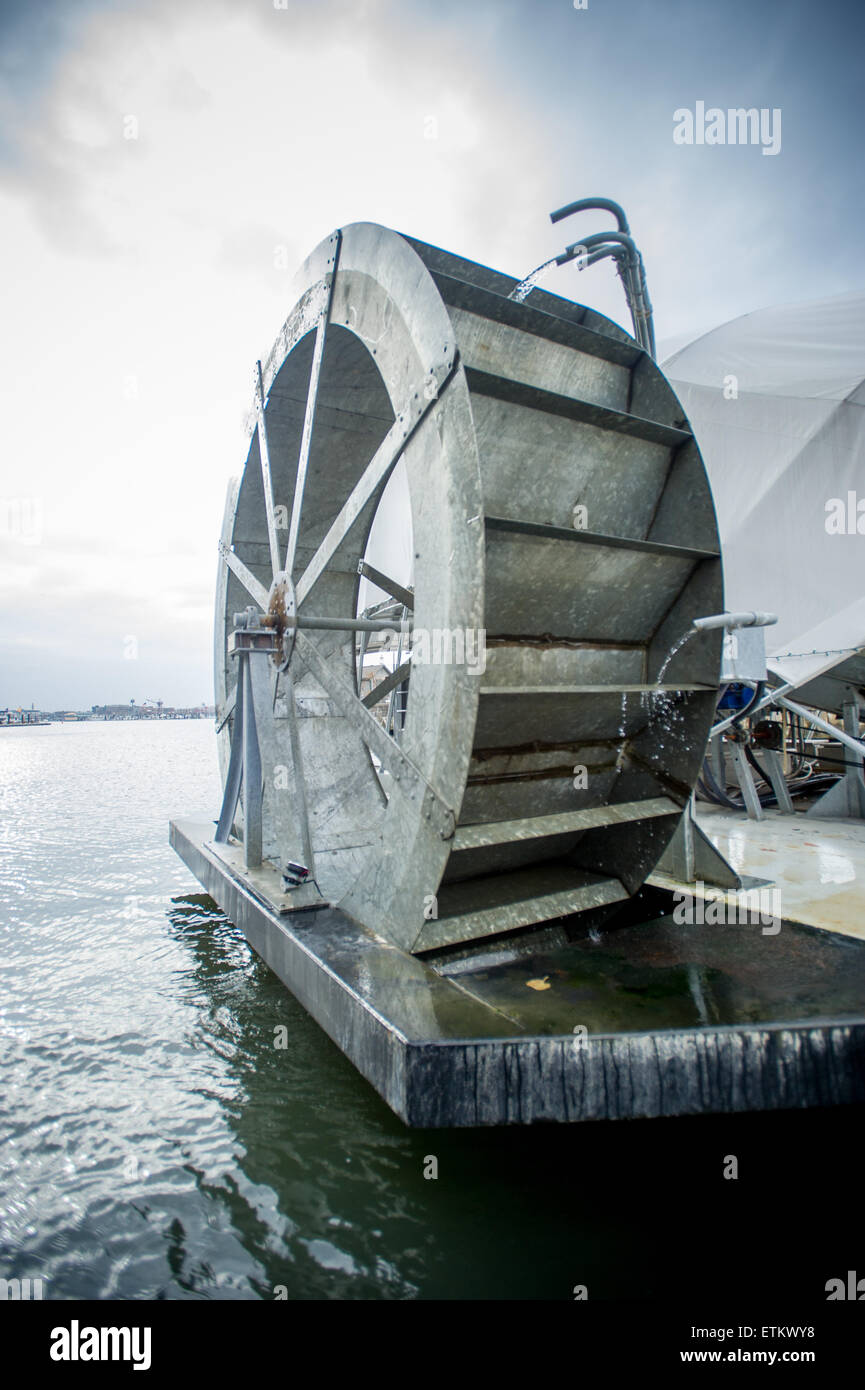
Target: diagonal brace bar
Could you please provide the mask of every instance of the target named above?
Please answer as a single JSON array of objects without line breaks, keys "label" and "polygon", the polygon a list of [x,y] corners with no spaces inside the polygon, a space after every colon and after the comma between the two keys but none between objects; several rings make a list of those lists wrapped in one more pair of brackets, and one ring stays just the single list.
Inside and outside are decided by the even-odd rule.
[{"label": "diagonal brace bar", "polygon": [[423,774],[386,732],[357,696],[351,686],[339,676],[320,654],[314,643],[298,630],[296,642],[296,654],[327,693],[339,710],[355,727],[366,744],[397,783],[402,783],[408,794],[422,798],[425,814],[432,822],[443,839],[451,839],[455,831],[456,819],[454,812],[427,781]]}]

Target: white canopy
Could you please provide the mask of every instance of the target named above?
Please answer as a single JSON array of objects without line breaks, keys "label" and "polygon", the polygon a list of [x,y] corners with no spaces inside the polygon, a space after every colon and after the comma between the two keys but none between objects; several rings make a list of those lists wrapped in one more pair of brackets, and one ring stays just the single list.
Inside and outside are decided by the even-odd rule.
[{"label": "white canopy", "polygon": [[849,294],[811,303],[768,308],[737,318],[701,336],[661,362],[688,415],[704,457],[715,498],[724,553],[726,608],[777,612],[780,621],[766,632],[770,668],[826,708],[839,706],[848,687],[865,683],[865,644],[865,294]]}]

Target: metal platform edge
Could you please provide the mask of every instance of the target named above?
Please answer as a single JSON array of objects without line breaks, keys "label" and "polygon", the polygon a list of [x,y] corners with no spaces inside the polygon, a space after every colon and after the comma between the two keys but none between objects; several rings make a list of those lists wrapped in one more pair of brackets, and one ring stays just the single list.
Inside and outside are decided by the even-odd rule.
[{"label": "metal platform edge", "polygon": [[[865,1020],[823,1020],[575,1037],[570,1035],[439,1038],[410,1038],[373,1006],[303,936],[245,886],[209,849],[200,823],[170,821],[169,843],[223,912],[243,931],[249,944],[403,1122],[414,1128],[472,1127],[828,1107],[865,1101]],[[344,917],[357,945],[368,939],[370,953],[379,952],[383,944]],[[419,961],[398,951],[406,960],[406,983],[416,983]],[[324,913],[302,913],[307,921]]]}]

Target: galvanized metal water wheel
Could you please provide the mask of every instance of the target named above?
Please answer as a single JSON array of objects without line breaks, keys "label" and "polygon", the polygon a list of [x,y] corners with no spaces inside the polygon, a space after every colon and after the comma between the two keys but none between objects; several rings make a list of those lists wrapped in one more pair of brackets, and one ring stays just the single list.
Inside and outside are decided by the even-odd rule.
[{"label": "galvanized metal water wheel", "polygon": [[[663,664],[696,615],[719,611],[722,596],[716,520],[702,462],[678,401],[655,363],[622,329],[588,309],[535,288],[523,304],[508,299],[516,280],[378,226],[355,223],[321,244],[298,273],[292,310],[261,374],[258,417],[242,479],[230,492],[223,530],[216,610],[216,692],[223,777],[228,777],[238,663],[227,652],[235,614],[251,605],[272,637],[273,654],[249,659],[262,772],[261,853],[281,869],[293,860],[309,867],[325,897],[406,950],[430,951],[620,901],[638,889],[666,847],[699,771],[716,699],[721,635],[709,632],[683,644],[656,685]],[[465,660],[411,661],[406,722],[398,741],[387,735],[357,691],[358,574],[377,507],[399,459],[406,470],[411,507],[414,636],[444,634],[486,632],[485,671]]]}]

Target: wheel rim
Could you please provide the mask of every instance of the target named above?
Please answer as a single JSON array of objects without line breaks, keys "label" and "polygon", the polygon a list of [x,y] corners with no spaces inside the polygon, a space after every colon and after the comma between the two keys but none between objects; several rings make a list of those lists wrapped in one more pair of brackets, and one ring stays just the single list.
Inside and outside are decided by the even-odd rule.
[{"label": "wheel rim", "polygon": [[[217,621],[217,702],[222,709],[230,702],[236,676],[223,648],[234,611],[252,601],[272,609],[275,552],[283,573],[290,559],[298,614],[337,621],[355,616],[359,567],[382,490],[400,457],[408,475],[415,549],[415,623],[431,631],[482,627],[483,553],[479,524],[480,490],[467,387],[455,360],[455,343],[446,312],[411,248],[395,234],[362,225],[343,231],[336,280],[331,280],[336,247],[331,239],[316,250],[299,276],[297,302],[263,370],[268,463],[263,467],[257,430],[242,480],[227,508]],[[278,863],[309,860],[324,895],[410,946],[443,870],[471,753],[478,682],[462,667],[429,665],[415,672],[399,762],[392,764],[389,800],[384,801],[363,727],[346,716],[345,690],[356,703],[354,634],[336,631],[298,631],[286,671],[263,678],[258,666],[255,705],[264,779],[263,856]],[[289,524],[276,534],[282,545],[274,550],[268,512]],[[471,580],[467,587],[454,583],[448,561]],[[221,734],[224,768],[232,720]],[[266,492],[269,477],[274,503],[269,510]]]}]

